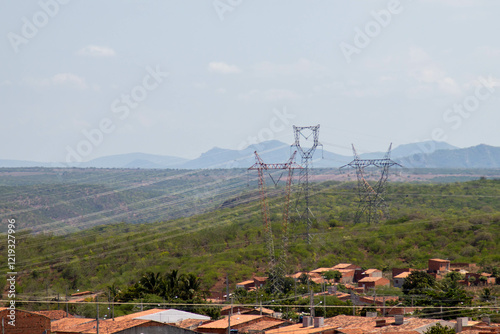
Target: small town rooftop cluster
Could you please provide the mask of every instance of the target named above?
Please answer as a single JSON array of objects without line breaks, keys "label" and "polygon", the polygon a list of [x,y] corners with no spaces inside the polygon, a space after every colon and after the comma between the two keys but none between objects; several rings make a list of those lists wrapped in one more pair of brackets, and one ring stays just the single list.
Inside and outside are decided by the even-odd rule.
[{"label": "small town rooftop cluster", "polygon": [[[339,295],[334,285],[343,284],[348,290],[359,293],[364,293],[379,286],[390,286],[392,280],[392,287],[401,288],[409,274],[418,269],[408,268],[392,268],[392,276],[384,274],[381,270],[373,268],[364,270],[359,266],[351,263],[340,263],[332,267],[321,267],[308,272],[299,272],[288,276],[298,281],[302,277],[307,277],[307,279],[317,284],[326,284],[330,285],[328,292],[330,293],[335,292]],[[479,272],[479,268],[476,264],[470,263],[452,263],[448,260],[438,259],[434,258],[428,260],[428,269],[422,269],[438,280],[443,278],[446,274],[453,271],[461,273],[464,278],[458,282],[464,285],[495,285],[496,279],[489,273]],[[252,291],[263,287],[267,281],[267,277],[256,277],[243,281],[236,284],[236,288],[244,289],[248,291]],[[341,275],[337,280],[326,278],[325,273],[338,271]]]},{"label": "small town rooftop cluster", "polygon": [[[500,325],[491,323],[490,318],[484,318],[479,321],[472,321],[467,318],[458,318],[454,320],[446,321],[438,319],[430,319],[406,317],[400,315],[393,317],[378,317],[374,314],[367,313],[367,317],[340,315],[330,318],[305,316],[299,324],[267,315],[247,314],[229,314],[219,320],[211,321],[209,317],[194,313],[171,309],[152,309],[105,320],[99,319],[81,318],[70,315],[63,311],[48,311],[30,312],[16,309],[16,327],[3,327],[3,334],[25,333],[34,334],[97,334],[101,333],[114,334],[224,334],[228,333],[235,334],[359,334],[363,333],[382,334],[423,334],[431,327],[438,324],[452,328],[458,333],[468,334],[495,333],[500,333]],[[0,308],[0,316],[4,318],[9,310],[5,308]]]}]

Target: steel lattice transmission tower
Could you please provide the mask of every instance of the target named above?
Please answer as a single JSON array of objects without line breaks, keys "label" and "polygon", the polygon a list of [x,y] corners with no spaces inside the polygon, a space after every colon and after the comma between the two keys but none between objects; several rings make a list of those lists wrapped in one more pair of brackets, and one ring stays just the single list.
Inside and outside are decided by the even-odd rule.
[{"label": "steel lattice transmission tower", "polygon": [[[288,244],[289,203],[290,199],[292,179],[294,169],[302,169],[302,167],[294,162],[296,152],[294,152],[286,163],[265,164],[255,150],[255,164],[248,168],[251,170],[257,170],[258,174],[262,216],[264,227],[265,242],[269,258],[269,263],[268,265],[271,283],[273,292],[282,292],[284,287],[284,279],[286,272],[286,267]],[[278,256],[277,256],[274,244],[274,238],[271,226],[269,210],[269,206],[267,198],[267,190],[265,180],[265,173],[270,170],[284,170],[288,171],[285,188],[285,193],[282,217],[282,238]]]},{"label": "steel lattice transmission tower", "polygon": [[[360,159],[353,145],[352,146],[354,156],[354,160],[348,164],[341,167],[340,168],[350,167],[355,169],[358,183],[359,203],[357,212],[355,218],[355,222],[360,222],[363,215],[366,214],[368,223],[377,222],[379,218],[380,212],[385,213],[386,209],[386,204],[383,196],[386,184],[389,174],[389,168],[393,166],[403,167],[389,158],[390,156],[392,145],[391,143],[387,152],[383,159]],[[381,169],[380,177],[376,183],[372,187],[365,177],[365,167],[375,167]]]},{"label": "steel lattice transmission tower", "polygon": [[[295,141],[292,147],[296,147],[301,157],[301,164],[303,168],[300,173],[299,182],[299,186],[300,192],[297,198],[297,205],[303,197],[304,203],[304,207],[301,213],[298,209],[299,217],[306,223],[306,237],[309,244],[313,241],[310,232],[312,225],[311,217],[312,213],[309,206],[310,205],[309,196],[310,189],[309,184],[309,171],[311,167],[311,162],[317,146],[323,146],[319,142],[319,131],[320,125],[303,127],[298,127],[294,125],[293,128]],[[312,135],[312,140],[311,147],[305,148],[301,146],[301,138],[308,140]]]}]

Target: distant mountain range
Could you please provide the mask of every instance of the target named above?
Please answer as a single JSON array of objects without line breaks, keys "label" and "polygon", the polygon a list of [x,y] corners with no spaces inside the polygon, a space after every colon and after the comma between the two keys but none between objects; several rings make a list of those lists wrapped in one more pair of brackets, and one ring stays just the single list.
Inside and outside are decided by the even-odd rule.
[{"label": "distant mountain range", "polygon": [[[172,156],[166,156],[138,153],[134,153],[102,157],[87,162],[70,164],[69,167],[96,168],[127,168],[160,169],[170,168],[179,169],[192,169],[247,168],[255,162],[254,150],[258,152],[263,161],[268,163],[285,162],[289,159],[293,149],[290,145],[276,140],[272,140],[250,146],[241,150],[222,149],[216,147],[202,154],[198,158],[190,160]],[[391,158],[408,168],[500,168],[500,147],[482,145],[466,148],[458,148],[444,142],[428,141],[424,142],[401,145],[392,149]],[[353,160],[353,156],[346,156],[318,149],[313,157],[313,166],[319,168],[336,168],[346,164]],[[0,167],[8,168],[17,167],[68,167],[66,163],[42,163],[29,161],[11,160],[0,160]],[[381,158],[385,157],[385,152],[373,152],[359,155],[363,159],[370,159]],[[295,161],[300,162],[300,158],[298,154]]]}]

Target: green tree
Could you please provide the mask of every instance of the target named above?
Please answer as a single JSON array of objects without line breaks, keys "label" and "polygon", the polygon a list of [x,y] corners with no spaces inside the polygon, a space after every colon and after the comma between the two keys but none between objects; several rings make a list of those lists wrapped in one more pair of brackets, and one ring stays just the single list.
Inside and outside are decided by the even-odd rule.
[{"label": "green tree", "polygon": [[409,274],[404,283],[402,287],[403,292],[405,295],[404,300],[407,305],[413,304],[419,306],[428,305],[432,305],[433,296],[436,288],[436,281],[434,277],[425,272],[421,271],[414,271]]},{"label": "green tree", "polygon": [[437,324],[431,327],[424,332],[424,334],[456,334],[455,329],[446,326],[442,326],[439,322]]},{"label": "green tree", "polygon": [[140,278],[139,283],[143,290],[145,294],[152,294],[161,295],[164,291],[164,281],[160,273],[147,272]]},{"label": "green tree", "polygon": [[180,293],[179,293],[181,298],[185,300],[191,300],[198,296],[200,293],[201,282],[199,278],[195,275],[193,273],[189,273],[189,274],[181,276]]},{"label": "green tree", "polygon": [[490,300],[491,300],[491,290],[488,288],[484,288],[482,293],[480,297],[481,301],[486,302]]},{"label": "green tree", "polygon": [[329,280],[333,279],[335,282],[339,282],[342,277],[342,274],[337,270],[333,270],[335,271],[328,271],[324,273],[325,278]]},{"label": "green tree", "polygon": [[411,294],[425,294],[430,290],[434,289],[436,285],[436,281],[434,277],[423,271],[412,271],[407,277],[402,287],[403,293],[408,295]]},{"label": "green tree", "polygon": [[452,272],[447,273],[445,277],[447,279],[454,281],[462,280],[464,277],[464,275],[459,272],[455,271],[450,271]]}]

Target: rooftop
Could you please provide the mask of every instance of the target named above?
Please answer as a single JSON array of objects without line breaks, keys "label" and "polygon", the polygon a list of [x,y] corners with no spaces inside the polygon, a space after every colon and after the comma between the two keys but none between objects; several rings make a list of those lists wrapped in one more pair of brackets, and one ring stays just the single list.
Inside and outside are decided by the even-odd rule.
[{"label": "rooftop", "polygon": [[382,279],[386,279],[382,277],[365,277],[363,278],[362,279],[358,281],[358,283],[361,282],[361,283],[368,282],[375,282]]},{"label": "rooftop", "polygon": [[149,320],[153,320],[158,322],[167,323],[176,323],[183,320],[190,319],[194,319],[206,321],[210,320],[210,317],[203,315],[184,311],[175,309],[166,309],[168,310],[154,309],[158,312],[152,313],[139,315],[135,313],[134,319]]},{"label": "rooftop", "polygon": [[43,311],[34,311],[33,313],[41,314],[42,315],[46,316],[52,320],[58,320],[64,318],[73,318],[74,316],[70,314],[68,314],[67,316],[66,311],[60,310],[47,310]]},{"label": "rooftop", "polygon": [[[58,320],[52,323],[52,332],[76,332],[86,334],[92,334],[97,333],[97,321],[94,319],[70,318],[66,318],[64,319]],[[150,325],[155,326],[168,326],[168,325],[149,320],[144,320],[132,319],[128,320],[114,321],[111,318],[106,320],[99,320],[99,331],[102,333],[108,333],[110,334],[120,332],[124,330],[140,326],[146,326]],[[76,322],[75,319],[81,320]]]},{"label": "rooftop", "polygon": [[168,309],[159,309],[156,308],[152,309],[131,314],[118,317],[115,318],[115,321],[121,321],[134,319],[145,316],[154,314],[160,312],[166,311]]},{"label": "rooftop", "polygon": [[375,272],[381,272],[381,270],[375,269],[369,269],[365,271],[364,270],[363,274],[371,274]]},{"label": "rooftop", "polygon": [[81,292],[78,292],[70,295],[73,296],[80,296],[92,294],[94,293],[91,291],[85,291]]},{"label": "rooftop", "polygon": [[331,268],[321,267],[323,268],[318,268],[314,270],[311,271],[311,273],[320,273],[327,272],[332,270],[332,268]]},{"label": "rooftop", "polygon": [[87,323],[91,323],[95,321],[95,319],[89,318],[65,318],[57,320],[51,322],[51,328],[52,332],[59,331],[68,331],[72,330],[77,326]]},{"label": "rooftop", "polygon": [[411,273],[412,272],[403,272],[393,277],[394,278],[404,278],[408,277]]},{"label": "rooftop", "polygon": [[332,268],[331,268],[332,270],[345,269],[353,264],[347,263],[340,263],[336,265]]},{"label": "rooftop", "polygon": [[[249,315],[241,314],[239,315],[234,315],[230,317],[230,324],[231,326],[235,326],[263,317],[259,315]],[[214,321],[210,323],[204,324],[198,327],[199,330],[206,329],[224,329],[228,327],[228,316],[223,319]]]}]

